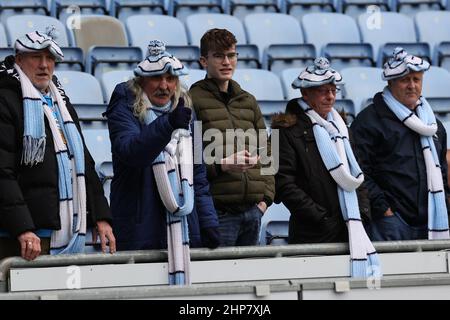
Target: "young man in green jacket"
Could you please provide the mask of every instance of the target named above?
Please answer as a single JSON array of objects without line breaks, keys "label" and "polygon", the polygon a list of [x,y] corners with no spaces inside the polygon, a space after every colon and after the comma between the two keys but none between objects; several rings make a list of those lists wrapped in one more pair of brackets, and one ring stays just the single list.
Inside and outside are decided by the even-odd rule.
[{"label": "young man in green jacket", "polygon": [[[231,79],[237,64],[236,39],[232,33],[225,29],[211,29],[203,35],[200,46],[201,52],[200,62],[207,72],[206,78],[193,84],[190,91],[197,117],[202,123],[205,162],[208,163],[208,178],[214,202],[219,218],[219,228],[221,235],[221,245],[226,246],[234,246],[257,245],[262,215],[273,202],[274,194],[274,175],[265,175],[261,168],[259,161],[258,151],[267,151],[267,139],[266,130],[263,118],[255,97],[241,88],[238,83]],[[208,139],[212,134],[214,139]],[[206,140],[213,140],[210,144]]]}]

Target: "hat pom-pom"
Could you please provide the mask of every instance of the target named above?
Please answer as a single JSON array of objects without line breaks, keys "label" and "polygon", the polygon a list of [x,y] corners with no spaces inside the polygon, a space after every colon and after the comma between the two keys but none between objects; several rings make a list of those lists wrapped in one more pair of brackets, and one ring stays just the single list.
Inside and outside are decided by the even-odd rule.
[{"label": "hat pom-pom", "polygon": [[324,57],[319,57],[314,60],[314,65],[317,70],[326,70],[330,68],[330,63],[328,59]]},{"label": "hat pom-pom", "polygon": [[58,39],[59,33],[54,25],[52,25],[47,27],[45,33],[54,40]]},{"label": "hat pom-pom", "polygon": [[166,48],[165,49],[165,45],[162,41],[158,40],[151,40],[148,46],[148,52],[150,56],[156,56],[160,55],[165,52]]},{"label": "hat pom-pom", "polygon": [[393,55],[393,59],[399,61],[403,61],[404,59],[408,54],[404,49],[400,47],[396,47],[394,50]]}]

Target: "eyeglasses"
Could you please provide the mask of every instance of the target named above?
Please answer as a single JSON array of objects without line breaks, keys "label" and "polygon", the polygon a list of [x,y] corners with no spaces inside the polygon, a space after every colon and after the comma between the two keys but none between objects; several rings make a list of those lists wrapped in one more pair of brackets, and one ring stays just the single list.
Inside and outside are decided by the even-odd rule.
[{"label": "eyeglasses", "polygon": [[224,58],[227,57],[229,61],[236,61],[238,57],[239,53],[237,52],[231,52],[226,54],[220,53],[216,53],[212,54],[212,58],[217,62],[222,62],[226,59]]},{"label": "eyeglasses", "polygon": [[334,97],[339,91],[340,93],[341,89],[336,87],[337,88],[328,88],[330,89],[322,88],[318,88],[315,90],[321,94],[321,95],[325,95],[329,93],[331,93]]}]

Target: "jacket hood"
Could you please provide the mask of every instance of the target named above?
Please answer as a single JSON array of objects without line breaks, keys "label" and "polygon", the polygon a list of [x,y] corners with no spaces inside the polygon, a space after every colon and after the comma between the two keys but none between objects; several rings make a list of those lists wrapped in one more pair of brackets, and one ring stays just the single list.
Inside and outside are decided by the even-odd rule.
[{"label": "jacket hood", "polygon": [[297,117],[295,114],[285,113],[280,113],[273,115],[271,119],[272,119],[271,126],[274,129],[278,129],[291,127],[297,123]]}]

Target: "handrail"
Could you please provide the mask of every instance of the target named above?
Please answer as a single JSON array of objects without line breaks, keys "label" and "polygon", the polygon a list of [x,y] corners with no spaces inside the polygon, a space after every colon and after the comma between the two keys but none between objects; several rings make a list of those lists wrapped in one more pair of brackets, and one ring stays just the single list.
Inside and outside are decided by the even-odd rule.
[{"label": "handrail", "polygon": [[[167,250],[142,250],[140,251],[124,251],[111,254],[96,253],[92,254],[58,255],[52,256],[46,255],[40,256],[33,261],[27,261],[19,257],[11,257],[0,260],[0,281],[6,281],[10,268],[26,268],[49,267],[71,265],[112,264],[117,264],[159,262],[163,262],[167,261]],[[228,247],[218,248],[213,250],[209,249],[191,249],[191,261],[208,260],[276,257],[334,255],[342,255],[350,253],[348,243],[328,243],[326,244],[307,244],[276,246],[260,246]],[[412,240],[408,241],[374,242],[373,244],[378,253],[437,251],[450,250],[450,240]]]}]

